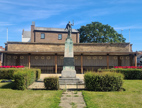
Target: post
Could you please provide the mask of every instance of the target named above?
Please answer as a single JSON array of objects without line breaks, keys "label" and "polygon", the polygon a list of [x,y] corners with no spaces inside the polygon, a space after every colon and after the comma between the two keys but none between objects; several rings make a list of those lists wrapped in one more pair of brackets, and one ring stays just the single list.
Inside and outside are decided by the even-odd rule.
[{"label": "post", "polygon": [[29,53],[29,70],[31,67],[31,57]]},{"label": "post", "polygon": [[122,62],[120,58],[120,56],[118,56],[118,66],[121,66],[121,62]]},{"label": "post", "polygon": [[83,74],[83,55],[81,53],[81,74]]},{"label": "post", "polygon": [[137,66],[137,54],[135,54],[135,66]]},{"label": "post", "polygon": [[107,69],[109,69],[109,54],[107,54]]},{"label": "post", "polygon": [[16,66],[19,66],[20,64],[20,55],[16,55],[17,57],[16,62]]},{"label": "post", "polygon": [[55,72],[57,75],[57,54],[55,54]]},{"label": "post", "polygon": [[130,63],[130,66],[133,66],[133,62],[132,55],[130,53],[129,55],[130,61],[129,59]]},{"label": "post", "polygon": [[7,65],[7,58],[6,54],[7,53],[3,54],[3,65],[2,63],[3,66]]}]

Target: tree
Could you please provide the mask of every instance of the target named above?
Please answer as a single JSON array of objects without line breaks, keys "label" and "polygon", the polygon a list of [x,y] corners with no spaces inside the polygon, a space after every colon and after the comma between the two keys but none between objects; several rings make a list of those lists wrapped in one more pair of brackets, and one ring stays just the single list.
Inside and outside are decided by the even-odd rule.
[{"label": "tree", "polygon": [[103,25],[102,23],[98,22],[93,22],[90,24],[85,25],[87,26],[81,26],[80,30],[79,28],[78,30],[80,34],[80,42],[83,43],[116,43],[125,42],[126,39],[124,38],[122,34],[117,33],[117,31],[115,31],[113,27],[112,27],[107,24],[108,25]]}]

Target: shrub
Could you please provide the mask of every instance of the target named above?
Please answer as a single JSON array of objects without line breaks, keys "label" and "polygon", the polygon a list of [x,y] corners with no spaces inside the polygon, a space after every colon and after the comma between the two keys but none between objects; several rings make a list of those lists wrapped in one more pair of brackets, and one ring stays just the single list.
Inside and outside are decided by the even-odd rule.
[{"label": "shrub", "polygon": [[19,69],[18,71],[14,73],[14,88],[20,90],[24,90],[25,89],[36,80],[36,71],[33,69]]},{"label": "shrub", "polygon": [[40,79],[41,69],[35,69],[36,73],[36,80]]},{"label": "shrub", "polygon": [[86,87],[87,90],[96,91],[117,91],[121,89],[122,88],[123,80],[124,76],[122,74],[118,73],[104,72],[106,73],[97,73],[87,72],[84,76],[85,83]]},{"label": "shrub", "polygon": [[49,77],[44,79],[44,84],[46,88],[47,89],[51,90],[55,90],[59,89],[59,84],[58,77]]},{"label": "shrub", "polygon": [[127,69],[117,68],[113,69],[115,68],[111,69],[99,69],[99,72],[109,72],[107,71],[112,72],[122,73],[124,75],[124,79],[142,79],[142,69],[131,69],[133,68]]},{"label": "shrub", "polygon": [[[17,69],[15,68],[1,68],[0,71],[0,79],[13,79],[14,73],[22,69],[19,68]],[[36,72],[36,79],[37,81],[40,77],[41,71],[40,69],[33,69],[35,68],[31,69]],[[23,67],[23,69],[24,69],[24,68]],[[27,71],[27,68],[26,69]]]},{"label": "shrub", "polygon": [[13,79],[14,73],[15,72],[18,70],[14,68],[6,69],[1,68],[0,71],[0,79]]},{"label": "shrub", "polygon": [[14,84],[14,89],[22,90],[26,89],[26,80],[25,76],[27,76],[22,73],[16,73],[18,74],[14,75],[14,81],[15,79]]}]

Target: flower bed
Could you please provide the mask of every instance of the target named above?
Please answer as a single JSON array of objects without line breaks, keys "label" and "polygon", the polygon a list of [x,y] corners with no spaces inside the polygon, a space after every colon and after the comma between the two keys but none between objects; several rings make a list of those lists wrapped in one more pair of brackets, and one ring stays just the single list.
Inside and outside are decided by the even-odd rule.
[{"label": "flower bed", "polygon": [[127,69],[142,69],[142,66],[114,66],[114,68],[118,68]]},{"label": "flower bed", "polygon": [[24,68],[24,66],[0,66],[0,68]]}]

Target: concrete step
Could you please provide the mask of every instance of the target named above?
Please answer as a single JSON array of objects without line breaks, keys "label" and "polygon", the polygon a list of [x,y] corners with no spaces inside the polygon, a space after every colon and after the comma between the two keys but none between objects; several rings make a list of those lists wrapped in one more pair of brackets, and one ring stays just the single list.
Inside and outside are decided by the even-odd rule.
[{"label": "concrete step", "polygon": [[59,85],[64,84],[78,84],[80,80],[79,78],[59,78]]}]

